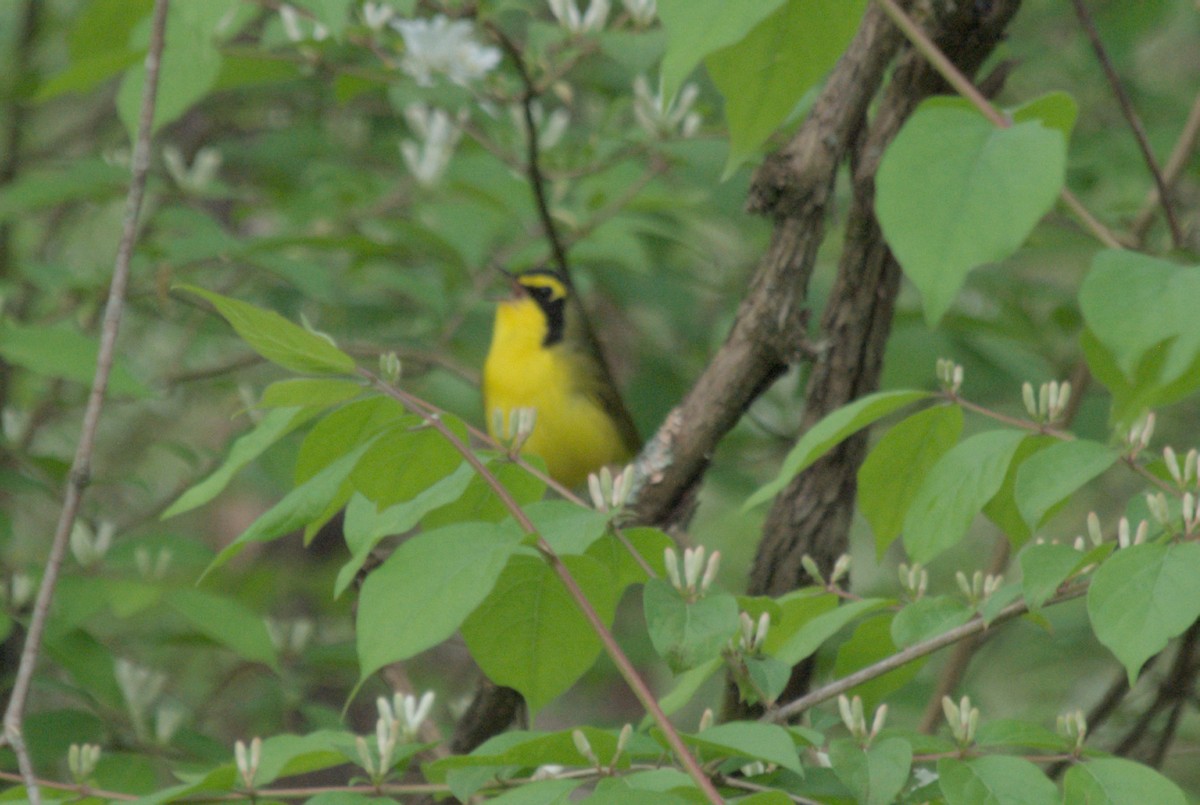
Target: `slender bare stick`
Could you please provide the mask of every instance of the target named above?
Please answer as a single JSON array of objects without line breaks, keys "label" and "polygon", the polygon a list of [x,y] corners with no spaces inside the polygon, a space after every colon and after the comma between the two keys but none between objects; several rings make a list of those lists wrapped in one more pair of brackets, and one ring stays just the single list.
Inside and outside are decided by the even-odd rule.
[{"label": "slender bare stick", "polygon": [[[1187,164],[1200,138],[1200,95],[1196,96],[1183,129],[1163,169],[1163,178],[1168,188],[1173,187]],[[1130,227],[1130,231],[1136,240],[1142,241],[1154,217],[1154,211],[1158,205],[1158,191],[1151,187],[1139,212]]]},{"label": "slender bare stick", "polygon": [[12,692],[4,718],[4,739],[14,748],[31,805],[40,805],[40,795],[35,774],[22,735],[23,717],[48,615],[71,531],[89,478],[91,461],[101,412],[114,358],[148,167],[151,131],[169,0],[155,0],[150,42],[145,62],[146,73],[137,134],[133,146],[130,188],[127,195],[122,234],[106,305],[94,378],[83,420],[79,441],[69,474],[62,508],[36,601],[31,616]]},{"label": "slender bare stick", "polygon": [[[894,0],[876,0],[892,21],[950,85],[964,98],[971,102],[990,122],[1001,128],[1011,127],[1012,122],[996,108],[940,50],[937,46]],[[1079,201],[1068,189],[1064,188],[1060,194],[1065,203],[1097,240],[1110,248],[1123,248],[1123,244],[1117,236],[1087,211]]]},{"label": "slender bare stick", "polygon": [[1158,195],[1158,200],[1163,210],[1171,232],[1173,247],[1181,248],[1183,237],[1170,197],[1168,184],[1149,143],[1145,128],[1132,103],[1101,40],[1093,19],[1083,0],[1072,0],[1076,15],[1084,32],[1089,40],[1121,110],[1132,132],[1153,179]]}]

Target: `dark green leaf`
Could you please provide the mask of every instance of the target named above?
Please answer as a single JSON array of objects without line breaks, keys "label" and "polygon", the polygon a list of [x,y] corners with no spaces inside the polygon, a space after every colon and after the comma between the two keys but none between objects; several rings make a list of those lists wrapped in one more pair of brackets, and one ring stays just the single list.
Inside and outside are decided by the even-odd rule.
[{"label": "dark green leaf", "polygon": [[884,599],[865,599],[844,604],[829,611],[818,614],[805,622],[776,649],[772,649],[772,640],[768,638],[767,651],[786,663],[794,665],[814,653],[822,644],[845,626],[857,618],[886,606],[889,602]]},{"label": "dark green leaf", "polygon": [[643,593],[643,603],[647,627],[655,649],[675,673],[683,672],[706,662],[718,655],[739,628],[737,600],[729,594],[712,594],[690,603],[670,584],[660,579],[651,579],[646,583]]},{"label": "dark green leaf", "polygon": [[892,623],[892,636],[897,646],[907,647],[923,640],[943,633],[970,620],[973,612],[967,605],[955,597],[947,596],[938,596],[930,598],[922,598],[907,605],[897,613]]}]

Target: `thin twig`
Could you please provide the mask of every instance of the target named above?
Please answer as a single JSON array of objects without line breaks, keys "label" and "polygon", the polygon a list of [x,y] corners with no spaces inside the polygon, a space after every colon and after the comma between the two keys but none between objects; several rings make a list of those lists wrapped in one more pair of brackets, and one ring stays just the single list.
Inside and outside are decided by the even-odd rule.
[{"label": "thin twig", "polygon": [[1168,185],[1150,146],[1145,128],[1132,103],[1101,40],[1093,19],[1083,0],[1071,0],[1081,26],[1089,40],[1121,110],[1132,132],[1153,179],[1161,205],[1171,231],[1173,247],[1180,248],[1183,242],[1183,236],[1172,204]]},{"label": "thin twig", "polygon": [[[1188,163],[1200,137],[1200,94],[1198,94],[1193,103],[1183,129],[1163,169],[1163,179],[1168,188],[1172,188]],[[1159,192],[1155,189],[1151,188],[1140,210],[1130,227],[1130,232],[1137,242],[1142,242],[1154,216],[1154,212],[1158,207]]]},{"label": "thin twig", "polygon": [[91,460],[109,378],[114,360],[121,319],[149,163],[150,143],[160,65],[169,0],[155,0],[149,48],[145,59],[145,80],[137,134],[133,147],[130,185],[126,201],[122,233],[105,310],[95,373],[76,451],[68,477],[64,501],[29,626],[11,696],[4,718],[4,738],[13,748],[27,787],[27,796],[32,805],[41,804],[36,777],[23,740],[22,727],[24,712],[51,604],[70,535],[89,477]]},{"label": "thin twig", "polygon": [[719,804],[724,801],[659,705],[654,695],[634,667],[567,567],[545,540],[511,493],[474,453],[445,423],[440,416],[428,413],[426,404],[407,392],[385,382],[369,371],[360,369],[359,374],[371,382],[375,388],[418,413],[459,453],[492,490],[525,532],[536,536],[538,549],[566,589],[603,645],[606,652],[638,700],[655,721],[681,764],[710,802]]},{"label": "thin twig", "polygon": [[[993,124],[1001,128],[1009,128],[1013,123],[996,108],[948,58],[914,21],[904,12],[894,0],[876,0],[887,15],[954,90],[971,103]],[[1109,248],[1119,249],[1124,246],[1119,238],[1086,210],[1076,197],[1064,187],[1060,195],[1064,202],[1076,215],[1095,238]]]},{"label": "thin twig", "polygon": [[[913,645],[863,669],[827,684],[785,705],[767,711],[760,720],[772,722],[784,722],[816,705],[833,698],[859,685],[959,641],[983,632],[1028,612],[1028,604],[1024,601],[1018,601],[1006,607],[988,623],[978,616],[966,623]],[[1043,606],[1060,603],[1083,595],[1087,589],[1087,584],[1079,584],[1062,591]]]}]

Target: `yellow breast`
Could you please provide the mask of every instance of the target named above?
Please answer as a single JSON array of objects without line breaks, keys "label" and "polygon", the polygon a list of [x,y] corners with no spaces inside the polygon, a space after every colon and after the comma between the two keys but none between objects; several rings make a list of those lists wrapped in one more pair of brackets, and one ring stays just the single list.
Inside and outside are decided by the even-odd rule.
[{"label": "yellow breast", "polygon": [[580,368],[564,343],[543,347],[546,329],[545,318],[535,303],[525,297],[499,303],[492,343],[484,368],[483,387],[486,419],[489,432],[494,438],[506,435],[494,432],[497,415],[505,428],[514,409],[529,407],[537,411],[533,430],[522,449],[543,459],[552,478],[569,488],[581,485],[588,475],[605,465],[623,463],[632,457],[623,446],[619,432],[594,395],[589,394]]}]

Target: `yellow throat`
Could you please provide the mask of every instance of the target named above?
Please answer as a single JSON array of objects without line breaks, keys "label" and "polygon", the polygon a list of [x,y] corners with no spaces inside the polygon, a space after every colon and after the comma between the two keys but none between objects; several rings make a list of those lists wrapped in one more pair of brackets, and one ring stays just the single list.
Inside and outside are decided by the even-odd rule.
[{"label": "yellow throat", "polygon": [[600,357],[575,317],[582,316],[563,281],[550,271],[538,270],[516,276],[514,297],[498,304],[491,346],[484,366],[483,391],[487,427],[493,438],[503,438],[516,429],[515,409],[528,408],[536,410],[533,430],[521,450],[543,458],[550,476],[568,488],[576,487],[601,466],[626,463],[639,447],[634,429]]}]

